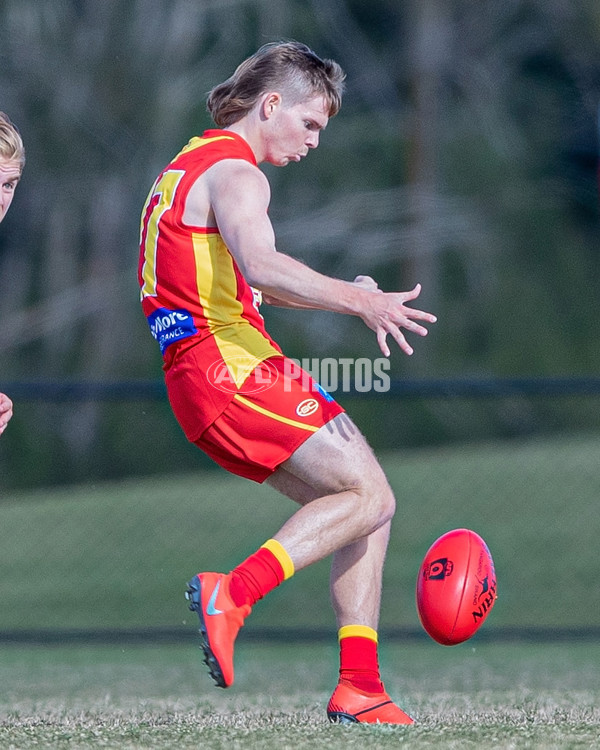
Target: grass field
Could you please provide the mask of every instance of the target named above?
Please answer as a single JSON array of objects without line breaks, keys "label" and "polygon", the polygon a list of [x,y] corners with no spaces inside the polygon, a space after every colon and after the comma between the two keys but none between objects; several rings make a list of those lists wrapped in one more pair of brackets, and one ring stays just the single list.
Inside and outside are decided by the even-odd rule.
[{"label": "grass field", "polygon": [[[59,642],[65,630],[112,632],[112,645],[3,645],[0,663],[0,748],[292,748],[409,747],[591,748],[600,744],[600,641],[507,642],[504,628],[545,627],[550,637],[557,628],[600,627],[597,542],[600,471],[597,437],[583,437],[388,454],[382,458],[399,501],[385,574],[382,627],[419,628],[414,605],[415,574],[425,550],[440,533],[459,526],[471,527],[487,539],[497,566],[499,600],[480,634],[467,644],[447,649],[431,642],[383,641],[380,652],[386,688],[419,722],[412,728],[330,726],[323,713],[338,670],[333,615],[328,602],[326,561],[298,574],[256,607],[239,641],[236,685],[228,692],[213,688],[193,638],[196,627],[182,598],[185,581],[199,569],[228,569],[271,535],[294,507],[270,490],[213,471],[34,492],[5,493],[0,496],[0,633],[51,630]],[[266,626],[284,634],[287,628],[318,628],[332,634],[328,643],[263,643],[249,637]],[[120,632],[166,628],[186,636],[171,645],[133,646]]]},{"label": "grass field", "polygon": [[468,645],[447,649],[433,644],[413,645],[389,645],[382,651],[387,688],[418,721],[414,727],[337,726],[327,723],[324,709],[331,690],[337,655],[333,647],[321,645],[281,646],[241,644],[237,654],[237,682],[228,692],[213,687],[196,650],[185,647],[92,647],[4,649],[0,666],[0,748],[186,748],[302,750],[306,748],[392,748],[400,745],[412,748],[598,748],[600,729],[600,645]]}]

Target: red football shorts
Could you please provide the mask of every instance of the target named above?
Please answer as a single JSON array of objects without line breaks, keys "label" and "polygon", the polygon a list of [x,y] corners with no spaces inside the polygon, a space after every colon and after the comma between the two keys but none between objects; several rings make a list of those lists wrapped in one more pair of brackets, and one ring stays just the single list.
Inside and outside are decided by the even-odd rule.
[{"label": "red football shorts", "polygon": [[252,372],[226,409],[203,433],[199,439],[193,442],[217,463],[230,472],[262,483],[308,438],[344,410],[314,379],[285,356],[268,358]]}]

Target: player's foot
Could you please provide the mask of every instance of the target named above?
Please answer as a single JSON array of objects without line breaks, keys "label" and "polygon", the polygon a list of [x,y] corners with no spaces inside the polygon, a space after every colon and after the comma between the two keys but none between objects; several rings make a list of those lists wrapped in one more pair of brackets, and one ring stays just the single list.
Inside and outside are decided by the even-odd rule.
[{"label": "player's foot", "polygon": [[334,723],[348,724],[353,723],[383,723],[409,725],[414,723],[413,719],[396,705],[392,701],[387,693],[375,694],[371,693],[365,694],[345,682],[339,682],[328,704],[327,713],[329,720]]},{"label": "player's foot", "polygon": [[210,674],[218,686],[225,688],[230,686],[234,680],[233,656],[235,638],[252,608],[248,605],[237,607],[229,596],[229,574],[208,572],[198,574],[189,582],[186,597],[190,603],[189,608],[198,614],[200,622],[200,631],[205,662],[209,668]]}]

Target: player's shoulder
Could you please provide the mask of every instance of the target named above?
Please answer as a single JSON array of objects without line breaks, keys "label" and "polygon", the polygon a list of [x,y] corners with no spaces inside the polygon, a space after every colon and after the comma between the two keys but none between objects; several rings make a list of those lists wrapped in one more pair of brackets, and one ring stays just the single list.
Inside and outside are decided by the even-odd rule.
[{"label": "player's shoulder", "polygon": [[226,158],[215,163],[207,172],[207,179],[211,188],[216,189],[222,188],[235,193],[244,192],[249,190],[254,191],[260,195],[269,196],[270,192],[269,182],[263,172],[255,165],[243,159],[231,158]]}]

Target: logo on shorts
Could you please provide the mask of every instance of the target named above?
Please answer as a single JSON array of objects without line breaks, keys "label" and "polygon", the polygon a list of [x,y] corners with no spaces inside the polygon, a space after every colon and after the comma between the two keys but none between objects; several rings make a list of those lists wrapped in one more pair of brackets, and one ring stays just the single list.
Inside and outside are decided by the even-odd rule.
[{"label": "logo on shorts", "polygon": [[255,357],[240,355],[213,362],[207,369],[207,377],[210,383],[219,390],[231,393],[250,394],[261,392],[273,386],[278,380],[279,372],[276,366],[268,360],[258,361]]},{"label": "logo on shorts", "polygon": [[319,407],[319,404],[317,400],[313,398],[309,398],[302,401],[296,408],[296,414],[300,417],[308,417],[315,413]]}]

